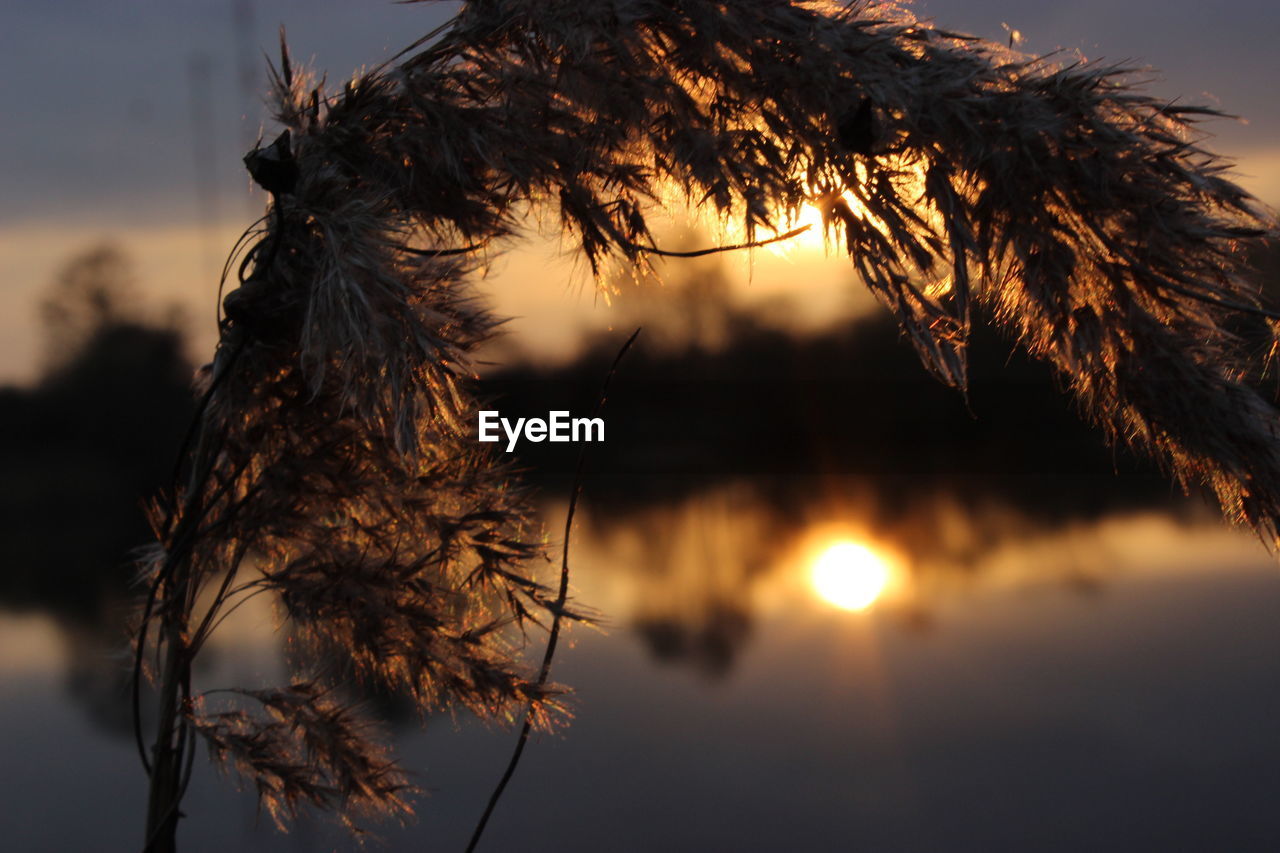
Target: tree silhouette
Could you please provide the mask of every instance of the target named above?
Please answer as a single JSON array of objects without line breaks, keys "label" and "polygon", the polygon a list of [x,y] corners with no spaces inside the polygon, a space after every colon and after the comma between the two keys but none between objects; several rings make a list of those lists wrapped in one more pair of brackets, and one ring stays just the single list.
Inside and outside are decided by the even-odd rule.
[{"label": "tree silhouette", "polygon": [[[641,265],[666,252],[653,244],[653,218],[686,203],[712,212],[735,247],[756,245],[794,223],[804,205],[820,205],[829,232],[935,374],[963,390],[973,304],[986,305],[1009,336],[1054,367],[1085,413],[1117,441],[1155,456],[1182,485],[1207,484],[1227,515],[1274,541],[1280,516],[1280,456],[1273,408],[1243,381],[1248,366],[1228,329],[1233,314],[1263,311],[1239,274],[1238,241],[1263,236],[1273,225],[1192,134],[1194,122],[1213,111],[1164,101],[1133,89],[1128,68],[1039,59],[924,24],[886,4],[785,0],[472,0],[444,27],[333,92],[283,58],[274,78],[274,112],[285,133],[245,159],[254,178],[273,194],[269,212],[243,241],[238,288],[227,296],[218,353],[206,373],[182,481],[154,513],[158,543],[143,563],[150,586],[137,645],[138,664],[156,659],[161,701],[151,754],[148,849],[170,851],[196,736],[253,780],[272,814],[291,816],[305,803],[343,813],[407,813],[406,778],[346,703],[345,677],[409,692],[422,706],[459,702],[485,715],[547,711],[555,690],[521,673],[512,651],[524,622],[553,604],[530,573],[526,507],[505,471],[471,439],[467,357],[494,322],[468,295],[469,276],[532,216],[555,217],[598,275],[610,258]],[[191,662],[228,608],[257,592],[275,594],[298,639],[296,682],[279,689],[200,694],[191,689]]]},{"label": "tree silhouette", "polygon": [[0,558],[6,567],[0,593],[7,606],[41,605],[68,622],[90,626],[115,642],[124,629],[113,614],[131,593],[128,554],[148,533],[138,505],[168,481],[178,438],[192,411],[189,388],[192,367],[185,358],[181,329],[141,307],[131,287],[133,265],[121,251],[105,244],[74,254],[65,264],[42,299],[47,370],[31,388],[0,388],[0,465],[9,488],[0,505]]},{"label": "tree silhouette", "polygon": [[87,345],[91,337],[104,329],[137,321],[139,310],[134,276],[130,262],[118,248],[104,244],[82,252],[64,266],[40,304],[40,314],[45,326],[48,369],[55,371],[64,365],[66,360]]}]

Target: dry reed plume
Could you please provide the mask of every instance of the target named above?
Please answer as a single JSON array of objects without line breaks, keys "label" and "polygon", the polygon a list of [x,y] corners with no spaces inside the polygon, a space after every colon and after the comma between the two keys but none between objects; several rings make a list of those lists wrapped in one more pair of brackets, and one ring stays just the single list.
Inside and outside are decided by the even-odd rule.
[{"label": "dry reed plume", "polygon": [[[160,710],[151,767],[151,849],[170,850],[195,735],[253,780],[272,813],[289,816],[305,803],[340,812],[407,813],[407,780],[342,700],[345,675],[412,694],[423,706],[459,702],[486,716],[545,706],[551,693],[522,673],[512,654],[522,624],[554,603],[530,575],[526,507],[506,472],[469,437],[468,354],[494,323],[467,295],[473,257],[500,249],[531,215],[555,217],[598,273],[611,258],[644,265],[655,252],[650,223],[676,203],[706,208],[749,243],[788,227],[804,205],[818,203],[866,284],[894,313],[927,366],[946,382],[963,389],[972,306],[988,306],[1008,333],[1055,367],[1087,413],[1116,441],[1153,455],[1184,485],[1207,484],[1229,516],[1274,541],[1280,516],[1280,455],[1273,407],[1241,381],[1248,366],[1227,327],[1233,315],[1258,305],[1239,275],[1238,241],[1263,236],[1273,225],[1193,136],[1193,122],[1213,111],[1159,100],[1134,89],[1130,69],[1034,58],[925,24],[886,4],[762,0],[472,0],[441,30],[333,92],[283,59],[275,79],[274,112],[287,134],[246,161],[274,201],[243,253],[239,288],[231,293],[182,485],[158,508],[139,658],[159,660]],[[190,663],[228,608],[257,591],[275,594],[299,641],[297,684],[237,695],[245,704],[220,710],[190,688]]]}]

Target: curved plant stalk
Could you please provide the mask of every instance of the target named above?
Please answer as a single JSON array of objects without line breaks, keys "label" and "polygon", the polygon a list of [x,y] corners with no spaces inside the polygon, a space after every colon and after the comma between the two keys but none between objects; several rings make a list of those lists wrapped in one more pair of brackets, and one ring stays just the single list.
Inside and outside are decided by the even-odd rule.
[{"label": "curved plant stalk", "polygon": [[[556,597],[530,574],[527,506],[507,470],[472,440],[469,355],[495,324],[470,294],[477,255],[500,251],[531,216],[554,217],[598,273],[611,259],[645,265],[656,255],[651,223],[674,207],[697,206],[723,224],[722,244],[758,246],[792,226],[806,204],[822,206],[828,231],[934,373],[963,390],[968,333],[977,304],[1025,349],[1053,365],[1085,414],[1113,440],[1155,457],[1183,487],[1208,486],[1227,516],[1274,542],[1280,522],[1280,459],[1275,409],[1244,381],[1252,367],[1229,330],[1240,311],[1269,315],[1243,280],[1240,244],[1274,232],[1274,220],[1227,177],[1227,165],[1200,146],[1194,123],[1215,112],[1142,94],[1127,67],[1055,62],[933,27],[886,3],[780,0],[471,0],[444,29],[332,92],[283,58],[274,76],[274,114],[286,133],[246,159],[254,178],[274,194],[269,216],[248,233],[237,289],[230,292],[186,481],[156,513],[157,546],[143,563],[152,598],[143,612],[137,661],[156,659],[161,703],[149,765],[153,791],[148,847],[171,851],[193,736],[249,779],[272,814],[283,820],[307,805],[344,814],[406,815],[407,779],[350,708],[352,681],[409,694],[423,709],[457,702],[488,718],[553,708],[556,690],[516,666],[524,620],[555,606]],[[273,691],[203,694],[191,688],[191,661],[226,612],[256,593],[273,595],[290,630],[294,681]]]}]

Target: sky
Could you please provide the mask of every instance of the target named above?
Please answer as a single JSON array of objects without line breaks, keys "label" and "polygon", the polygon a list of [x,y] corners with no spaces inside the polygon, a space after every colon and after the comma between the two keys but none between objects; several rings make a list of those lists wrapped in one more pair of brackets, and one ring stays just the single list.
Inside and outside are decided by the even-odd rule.
[{"label": "sky", "polygon": [[[115,242],[132,257],[147,298],[177,302],[187,310],[199,355],[212,345],[216,271],[226,250],[261,207],[262,197],[252,197],[239,160],[264,125],[258,92],[265,86],[263,51],[275,56],[276,30],[284,23],[294,55],[340,80],[361,65],[376,64],[444,20],[457,3],[401,4],[328,0],[187,0],[127,2],[3,0],[5,25],[0,30],[0,251],[0,382],[29,381],[40,368],[39,296],[69,257],[100,242]],[[1274,89],[1280,81],[1280,4],[1258,0],[1162,0],[1018,2],[1011,0],[916,0],[913,11],[946,27],[993,38],[1007,38],[1005,25],[1021,32],[1027,51],[1078,50],[1090,59],[1127,60],[1160,69],[1153,91],[1210,104],[1249,120],[1214,122],[1212,148],[1237,159],[1239,180],[1269,205],[1280,206],[1280,111]],[[523,347],[545,357],[564,357],[573,352],[574,328],[606,328],[616,317],[551,241],[535,240],[500,263],[485,286],[499,312],[521,317],[510,328]],[[805,322],[814,323],[863,303],[852,293],[850,277],[837,258],[820,265],[817,252],[728,262],[744,299],[762,304],[783,294],[804,293]]]}]

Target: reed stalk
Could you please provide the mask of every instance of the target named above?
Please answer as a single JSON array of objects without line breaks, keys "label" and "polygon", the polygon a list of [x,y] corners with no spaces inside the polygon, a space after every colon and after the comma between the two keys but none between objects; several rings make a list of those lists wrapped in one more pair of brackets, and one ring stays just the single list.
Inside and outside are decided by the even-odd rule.
[{"label": "reed stalk", "polygon": [[[563,609],[530,568],[541,547],[512,472],[471,438],[476,392],[470,356],[497,325],[470,291],[481,264],[511,244],[532,217],[553,221],[598,275],[613,261],[645,266],[667,253],[653,243],[654,218],[693,205],[722,225],[722,246],[752,247],[787,231],[808,204],[824,210],[828,232],[934,374],[963,391],[973,305],[985,306],[1010,339],[1053,366],[1082,411],[1116,441],[1156,458],[1183,487],[1207,486],[1226,514],[1274,544],[1280,519],[1280,459],[1275,408],[1245,381],[1254,366],[1230,330],[1241,311],[1270,319],[1242,274],[1243,245],[1275,232],[1275,220],[1229,178],[1228,164],[1205,149],[1195,123],[1217,112],[1144,94],[1135,68],[1031,56],[932,26],[887,3],[811,0],[470,0],[446,26],[334,90],[283,56],[273,75],[272,108],[283,133],[245,158],[252,176],[273,195],[268,212],[231,253],[238,286],[225,297],[218,354],[202,375],[203,405],[186,469],[195,473],[155,505],[156,544],[141,561],[148,592],[136,645],[139,670],[158,660],[159,715],[146,764],[153,780],[147,832],[150,850],[171,851],[195,738],[223,765],[238,769],[280,823],[311,806],[347,820],[407,816],[412,786],[352,703],[368,685],[410,696],[422,710],[458,704],[486,717],[550,722],[559,690],[519,666],[525,625]],[[228,613],[256,594],[273,595],[290,633],[294,680],[278,688],[192,691],[191,663]]]}]

